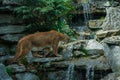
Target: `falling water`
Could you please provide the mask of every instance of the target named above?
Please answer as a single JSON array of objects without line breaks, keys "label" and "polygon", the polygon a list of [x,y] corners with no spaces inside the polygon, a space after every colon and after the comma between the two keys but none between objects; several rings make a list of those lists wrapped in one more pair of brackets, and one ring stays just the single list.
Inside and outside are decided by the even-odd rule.
[{"label": "falling water", "polygon": [[94,80],[94,66],[88,65],[86,67],[86,80]]},{"label": "falling water", "polygon": [[74,68],[74,63],[70,63],[68,67],[67,73],[66,76],[66,80],[73,80]]},{"label": "falling water", "polygon": [[[87,35],[83,33],[89,32],[87,24],[90,19],[92,19],[92,12],[90,4],[93,2],[91,1],[95,2],[92,0],[82,0],[80,6],[81,4],[81,6],[83,10],[83,18],[82,18],[78,16],[77,19],[79,20],[79,25],[75,27],[77,32],[80,34],[80,39],[84,39],[82,40],[86,39],[85,36]],[[80,11],[82,10],[78,10],[78,14],[82,14],[81,13]],[[82,20],[78,19],[79,18],[83,19]],[[80,7],[80,9],[81,9],[81,8]],[[81,21],[81,22],[80,23],[80,21]]]},{"label": "falling water", "polygon": [[82,3],[82,5],[84,13],[84,21],[86,22],[91,19],[92,16],[89,14],[91,14],[90,5],[89,3]]},{"label": "falling water", "polygon": [[85,2],[87,3],[82,3],[83,10],[84,14],[84,18],[85,28],[87,31],[88,27],[87,29],[87,24],[88,20],[92,19],[92,17],[91,12],[92,14],[90,6],[89,1]]}]

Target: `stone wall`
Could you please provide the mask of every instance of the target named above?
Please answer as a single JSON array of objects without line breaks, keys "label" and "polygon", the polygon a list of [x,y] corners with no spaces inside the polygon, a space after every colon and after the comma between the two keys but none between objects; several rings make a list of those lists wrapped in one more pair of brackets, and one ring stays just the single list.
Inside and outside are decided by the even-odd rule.
[{"label": "stone wall", "polygon": [[[5,54],[9,54],[10,51],[11,53],[11,50],[10,50],[13,45],[15,45],[18,40],[23,36],[24,36],[24,33],[23,33],[25,30],[26,26],[24,26],[23,21],[19,18],[16,17],[14,13],[14,8],[18,6],[19,6],[19,4],[17,0],[0,0],[0,50],[1,54],[0,55]],[[6,48],[8,53],[4,53],[5,52],[4,49]]]}]

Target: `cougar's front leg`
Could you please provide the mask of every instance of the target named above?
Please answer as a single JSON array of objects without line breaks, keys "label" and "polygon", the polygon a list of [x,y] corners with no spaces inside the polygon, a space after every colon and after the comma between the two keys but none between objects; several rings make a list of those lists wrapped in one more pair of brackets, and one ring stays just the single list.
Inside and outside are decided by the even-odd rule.
[{"label": "cougar's front leg", "polygon": [[52,47],[53,49],[53,54],[54,52],[55,56],[60,57],[63,55],[58,54],[58,45],[59,41],[53,41]]}]

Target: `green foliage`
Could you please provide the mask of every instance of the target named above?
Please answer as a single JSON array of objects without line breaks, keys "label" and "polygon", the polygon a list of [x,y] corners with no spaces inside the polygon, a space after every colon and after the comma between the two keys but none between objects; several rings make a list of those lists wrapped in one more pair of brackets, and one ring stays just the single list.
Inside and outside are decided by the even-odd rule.
[{"label": "green foliage", "polygon": [[81,45],[80,51],[86,54],[85,55],[85,56],[89,56],[88,52],[89,51],[85,49],[84,45]]},{"label": "green foliage", "polygon": [[76,34],[69,26],[64,18],[59,19],[56,23],[56,25],[51,28],[60,32],[69,36],[71,41],[76,40],[77,35]]},{"label": "green foliage", "polygon": [[21,2],[22,6],[19,7],[15,9],[15,10],[19,17],[23,17],[22,18],[25,22],[28,27],[27,29],[29,32],[42,31],[46,31],[51,29],[51,26],[54,26],[58,20],[62,17],[64,17],[67,21],[69,17],[70,19],[70,16],[69,16],[72,11],[76,9],[74,7],[71,0],[22,0]]},{"label": "green foliage", "polygon": [[9,75],[12,75],[13,71],[13,68],[9,67],[6,67],[6,70]]},{"label": "green foliage", "polygon": [[27,65],[28,64],[27,59],[28,58],[24,57],[21,59],[21,63],[25,65]]},{"label": "green foliage", "polygon": [[100,19],[100,20],[104,20],[105,18],[103,15]]}]

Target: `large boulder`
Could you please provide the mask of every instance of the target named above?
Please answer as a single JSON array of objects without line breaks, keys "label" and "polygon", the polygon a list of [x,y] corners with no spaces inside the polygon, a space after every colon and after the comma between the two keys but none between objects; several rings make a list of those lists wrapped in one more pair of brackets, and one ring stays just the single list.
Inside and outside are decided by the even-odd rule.
[{"label": "large boulder", "polygon": [[105,54],[105,55],[107,58],[111,67],[113,72],[120,72],[120,46],[115,44],[109,45],[111,44],[103,43]]},{"label": "large boulder", "polygon": [[101,29],[101,26],[103,22],[103,20],[90,20],[88,23],[88,27],[91,29]]},{"label": "large boulder", "polygon": [[88,49],[88,54],[93,55],[103,55],[104,53],[104,52],[102,44],[101,44],[95,40],[89,40],[86,47],[85,47],[87,51]]},{"label": "large boulder", "polygon": [[118,7],[112,7],[106,8],[107,16],[106,14],[105,20],[102,25],[101,28],[102,26],[103,30],[120,30],[120,6]]}]

